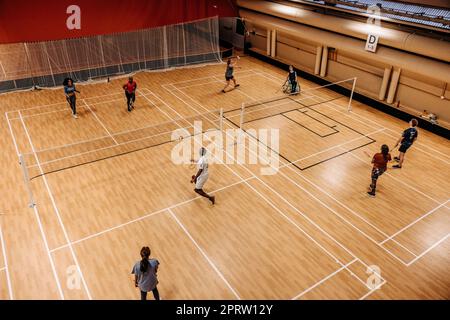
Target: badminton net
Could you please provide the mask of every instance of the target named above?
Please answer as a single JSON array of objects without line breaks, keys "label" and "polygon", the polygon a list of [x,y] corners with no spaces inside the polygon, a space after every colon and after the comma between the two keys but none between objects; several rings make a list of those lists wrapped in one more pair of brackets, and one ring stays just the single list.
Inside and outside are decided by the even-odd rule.
[{"label": "badminton net", "polygon": [[272,117],[294,110],[308,108],[321,105],[338,100],[340,104],[346,104],[347,110],[351,112],[351,104],[356,82],[356,78],[351,78],[331,83],[323,86],[310,88],[302,90],[297,94],[285,94],[265,99],[248,102],[241,105],[240,111],[236,110],[232,113],[226,113],[226,117],[231,119],[239,117],[239,127],[242,128],[247,123]]},{"label": "badminton net", "polygon": [[[189,137],[194,137],[208,131],[222,130],[222,110],[220,109],[189,117],[174,119],[170,121],[154,125],[136,129],[128,130],[84,141],[39,150],[21,155],[21,164],[30,180],[43,175],[56,172],[107,159],[170,143],[174,143]],[[173,135],[175,130],[179,130],[177,135]]]}]

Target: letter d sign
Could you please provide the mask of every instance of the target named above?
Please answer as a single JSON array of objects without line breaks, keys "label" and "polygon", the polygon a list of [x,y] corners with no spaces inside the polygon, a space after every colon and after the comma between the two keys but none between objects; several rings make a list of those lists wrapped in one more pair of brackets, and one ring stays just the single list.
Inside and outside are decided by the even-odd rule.
[{"label": "letter d sign", "polygon": [[376,35],[369,34],[366,43],[365,50],[371,52],[376,52],[377,45],[379,37],[380,36]]}]

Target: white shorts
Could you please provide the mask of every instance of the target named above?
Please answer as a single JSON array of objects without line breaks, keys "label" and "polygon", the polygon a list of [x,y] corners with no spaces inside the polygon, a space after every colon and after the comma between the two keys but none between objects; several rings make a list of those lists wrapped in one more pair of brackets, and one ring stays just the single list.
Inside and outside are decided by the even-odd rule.
[{"label": "white shorts", "polygon": [[204,185],[208,179],[208,174],[204,175],[200,175],[197,179],[196,183],[195,184],[195,189],[202,189]]}]

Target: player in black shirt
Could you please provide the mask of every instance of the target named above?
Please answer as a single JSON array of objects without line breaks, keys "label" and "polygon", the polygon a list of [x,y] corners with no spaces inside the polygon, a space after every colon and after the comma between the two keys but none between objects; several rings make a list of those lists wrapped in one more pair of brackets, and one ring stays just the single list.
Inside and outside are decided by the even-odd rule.
[{"label": "player in black shirt", "polygon": [[291,94],[295,94],[298,93],[297,86],[298,85],[297,74],[292,65],[289,66],[289,71],[287,79],[291,85]]},{"label": "player in black shirt", "polygon": [[393,166],[393,168],[401,168],[403,163],[405,154],[406,152],[412,145],[417,138],[418,134],[418,132],[416,128],[419,122],[415,119],[413,119],[409,122],[410,126],[410,127],[404,131],[402,135],[399,139],[394,147],[394,148],[398,146],[399,142],[400,144],[399,151],[399,155],[398,157],[394,157],[394,160],[398,162],[398,164]]}]

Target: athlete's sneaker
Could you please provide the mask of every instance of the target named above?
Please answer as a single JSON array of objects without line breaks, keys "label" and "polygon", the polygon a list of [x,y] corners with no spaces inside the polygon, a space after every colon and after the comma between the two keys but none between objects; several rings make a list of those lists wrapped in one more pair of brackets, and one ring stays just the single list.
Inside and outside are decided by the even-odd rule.
[{"label": "athlete's sneaker", "polygon": [[241,84],[236,84],[235,87],[239,87],[240,85]]},{"label": "athlete's sneaker", "polygon": [[77,114],[72,114],[72,115],[74,119],[78,119],[78,118]]},{"label": "athlete's sneaker", "polygon": [[401,161],[400,160],[400,158],[398,157],[394,157],[394,160],[397,162]]},{"label": "athlete's sneaker", "polygon": [[395,165],[392,167],[398,169],[403,168],[401,166],[397,164],[398,165]]},{"label": "athlete's sneaker", "polygon": [[210,199],[211,202],[214,206],[215,202],[215,196],[212,196]]},{"label": "athlete's sneaker", "polygon": [[367,192],[367,194],[371,197],[375,197],[375,191],[371,191]]}]

